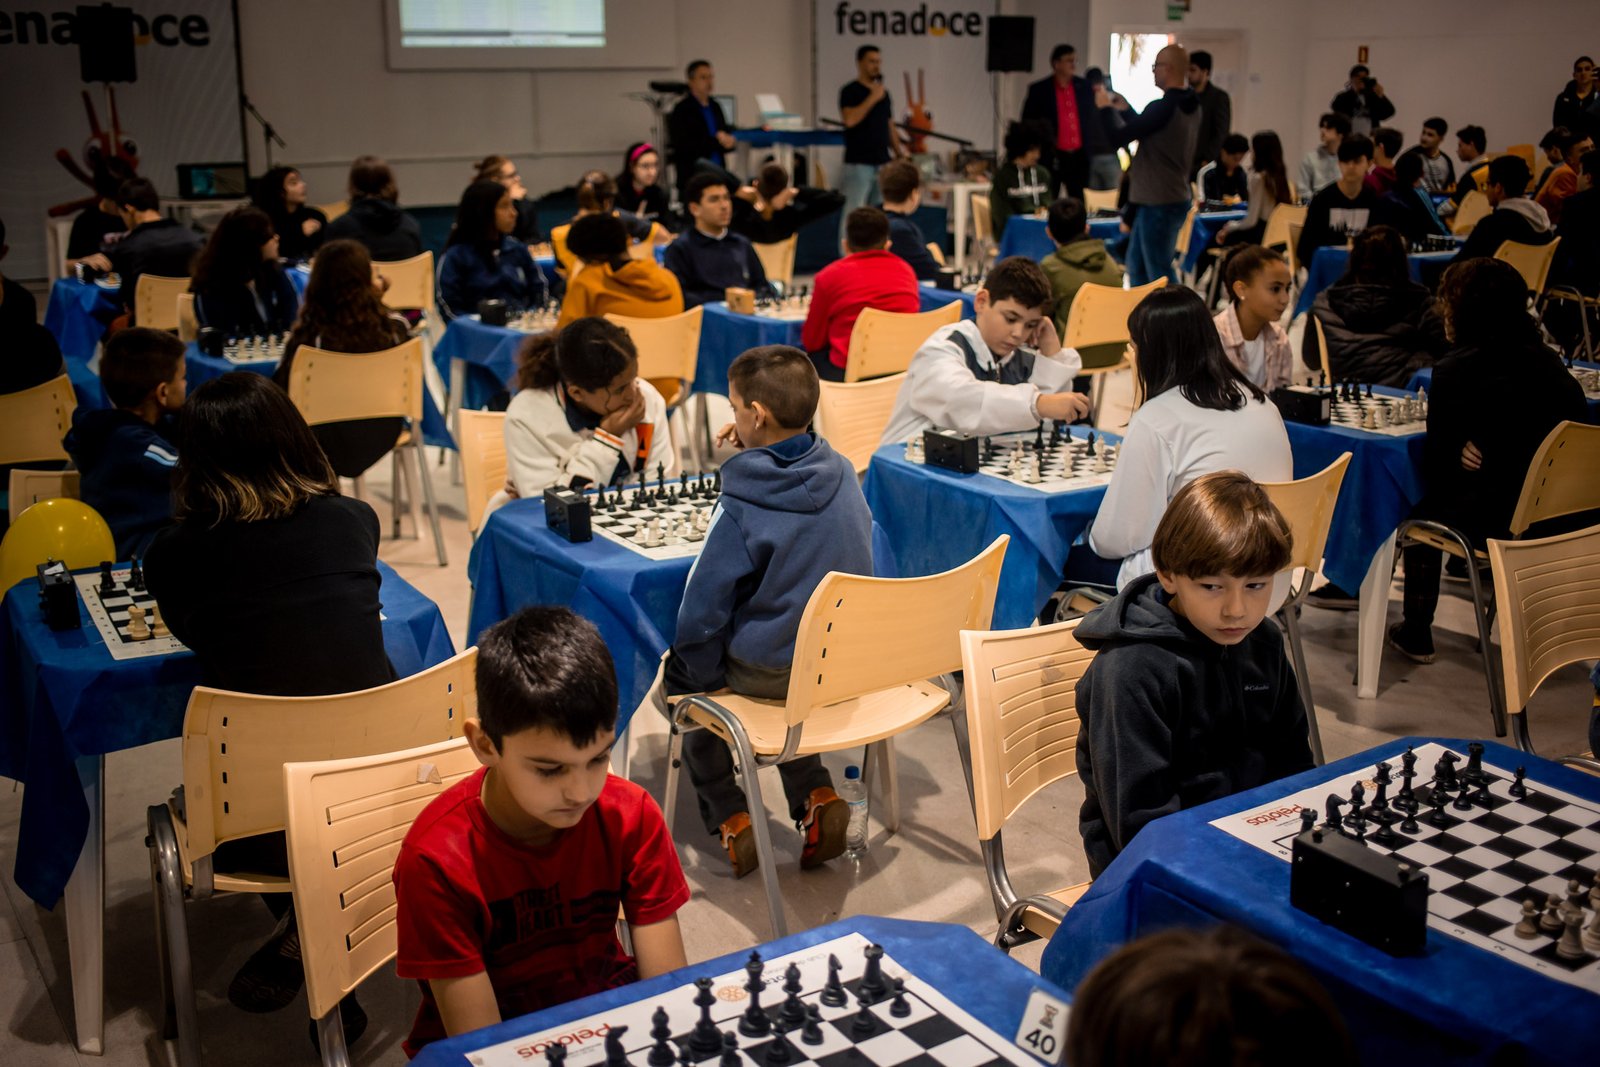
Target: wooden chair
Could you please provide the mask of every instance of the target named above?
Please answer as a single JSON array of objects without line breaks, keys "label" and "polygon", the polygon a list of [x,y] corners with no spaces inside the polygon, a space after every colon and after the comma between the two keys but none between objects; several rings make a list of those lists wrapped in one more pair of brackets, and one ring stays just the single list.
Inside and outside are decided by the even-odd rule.
[{"label": "wooden chair", "polygon": [[[1600,508],[1600,483],[1593,474],[1600,462],[1600,427],[1565,420],[1552,429],[1535,454],[1508,527],[1513,540],[1519,540],[1533,524]],[[1491,651],[1490,631],[1496,607],[1492,588],[1485,591],[1482,572],[1491,565],[1487,551],[1475,549],[1467,535],[1445,524],[1431,520],[1407,519],[1400,524],[1396,536],[1399,549],[1412,544],[1428,545],[1466,561],[1478,632],[1478,645],[1488,686],[1490,709],[1496,736],[1506,736],[1506,710]]]},{"label": "wooden chair", "polygon": [[802,756],[869,746],[867,766],[874,754],[886,772],[890,831],[898,829],[899,816],[892,737],[922,723],[951,703],[950,689],[927,680],[954,673],[961,665],[959,634],[963,629],[988,629],[1008,537],[1003,535],[974,559],[953,570],[926,577],[893,580],[830,572],[812,593],[799,625],[789,689],[785,701],[757,699],[726,692],[683,697],[673,708],[665,800],[669,831],[675,816],[683,732],[709,728],[733,750],[748,804],[774,937],[788,934],[775,855],[762,794],[759,770]]},{"label": "wooden chair", "polygon": [[188,292],[191,281],[188,277],[165,277],[146,273],[139,276],[135,292],[134,323],[139,326],[155,329],[177,331],[180,327],[178,297]]},{"label": "wooden chair", "polygon": [[782,241],[773,243],[757,243],[753,245],[768,281],[781,284],[786,291],[792,284],[798,233]]},{"label": "wooden chair", "polygon": [[[684,453],[690,454],[698,467],[703,468],[698,431],[693,431],[685,409],[697,374],[698,352],[703,323],[704,308],[698,306],[676,315],[658,318],[639,318],[614,314],[605,315],[606,319],[624,328],[633,340],[639,356],[639,376],[648,380],[662,395],[667,407],[674,446],[681,462]],[[697,421],[704,426],[706,417],[702,403]]]},{"label": "wooden chair", "polygon": [[176,299],[177,329],[179,339],[186,344],[197,340],[199,328],[195,308],[195,297],[193,293],[186,292],[178,294]]},{"label": "wooden chair", "polygon": [[[303,345],[297,352],[290,371],[289,396],[310,426],[361,419],[400,417],[411,420],[408,428],[402,431],[393,448],[393,535],[399,537],[402,507],[402,485],[408,492],[415,530],[422,536],[416,481],[420,480],[440,566],[448,564],[430,472],[423,458],[421,428],[425,386],[422,339],[414,338],[382,352],[359,354],[338,353]],[[401,453],[410,458],[410,466],[402,468]],[[357,478],[357,497],[362,493],[361,479]]]},{"label": "wooden chair", "polygon": [[384,304],[391,309],[417,311],[422,313],[426,322],[437,316],[434,257],[432,251],[425,251],[406,260],[375,262],[375,268],[390,282],[382,297]]},{"label": "wooden chair", "polygon": [[930,311],[915,313],[896,313],[873,308],[862,309],[852,329],[844,374],[845,383],[906,371],[916,352],[939,327],[960,322],[961,301],[953,299],[950,303]]},{"label": "wooden chair", "polygon": [[1191,205],[1184,219],[1178,234],[1175,246],[1173,264],[1181,280],[1188,272],[1182,268],[1182,264],[1186,257],[1191,243],[1194,227],[1194,223],[1198,210],[1198,204],[1191,201]]},{"label": "wooden chair", "polygon": [[946,266],[946,259],[944,251],[940,245],[935,242],[927,242],[925,246],[930,255],[938,266],[942,267]]},{"label": "wooden chair", "polygon": [[508,466],[504,436],[505,412],[463,410],[457,413],[456,439],[460,450],[465,484],[465,504],[467,524],[470,533],[475,537],[481,528],[488,503],[505,486]]},{"label": "wooden chair", "polygon": [[418,814],[441,793],[473,773],[479,765],[464,737],[403,751],[320,762],[290,762],[282,768],[289,867],[310,1016],[315,1023],[323,1067],[348,1067],[349,1061],[338,1007],[341,1000],[396,956],[396,897],[392,874],[402,841]]},{"label": "wooden chair", "polygon": [[149,807],[147,814],[157,945],[164,1010],[163,1036],[178,1038],[179,1062],[198,1066],[201,1053],[184,901],[210,897],[216,892],[278,893],[291,891],[291,878],[272,872],[215,869],[214,855],[221,844],[284,830],[287,819],[283,777],[286,762],[340,759],[413,748],[459,737],[463,720],[476,714],[475,647],[412,677],[355,693],[313,697],[267,697],[196,687],[189,698],[182,734],[183,789],[167,802]]},{"label": "wooden chair", "polygon": [[1536,146],[1530,143],[1509,145],[1504,154],[1519,156],[1528,164],[1530,176],[1536,171]]},{"label": "wooden chair", "polygon": [[1330,383],[1334,381],[1330,368],[1330,360],[1328,346],[1323,325],[1314,313],[1307,313],[1312,324],[1319,350],[1321,371],[1326,381]]},{"label": "wooden chair", "polygon": [[[1166,286],[1168,280],[1164,277],[1139,287],[1131,289],[1087,283],[1080,287],[1072,301],[1063,333],[1062,346],[1080,351],[1087,347],[1110,344],[1126,345],[1131,341],[1127,323],[1132,311],[1150,292]],[[1097,424],[1104,393],[1105,375],[1131,367],[1124,348],[1123,354],[1114,362],[1098,366],[1085,366],[1081,373],[1091,376],[1091,423]]]},{"label": "wooden chair", "polygon": [[973,237],[977,253],[976,257],[980,263],[985,262],[995,247],[992,222],[991,201],[987,194],[971,193]]},{"label": "wooden chair", "polygon": [[[1570,663],[1600,659],[1600,526],[1561,535],[1527,541],[1487,541],[1496,601],[1500,606],[1505,703],[1517,747],[1534,753],[1528,730],[1526,705],[1540,685],[1557,669]],[[1600,762],[1593,755],[1565,757],[1561,762],[1600,772]]]},{"label": "wooden chair", "polygon": [[820,383],[820,396],[815,420],[817,432],[828,441],[835,451],[850,461],[858,474],[866,471],[886,427],[905,376],[904,372],[862,382],[839,383],[824,381]]},{"label": "wooden chair", "polygon": [[80,474],[76,471],[59,471],[12,469],[9,474],[8,521],[14,524],[20,514],[33,504],[46,499],[80,499]]},{"label": "wooden chair", "polygon": [[337,201],[314,206],[323,213],[329,223],[347,213],[350,205],[348,199]]},{"label": "wooden chair", "polygon": [[1339,492],[1352,454],[1346,451],[1325,469],[1306,478],[1288,482],[1262,483],[1262,488],[1288,521],[1293,538],[1290,570],[1299,574],[1291,582],[1290,595],[1276,614],[1289,646],[1308,726],[1308,738],[1313,756],[1318,765],[1325,763],[1325,759],[1299,624],[1299,611],[1321,566],[1323,554]]},{"label": "wooden chair", "polygon": [[1086,211],[1090,213],[1097,211],[1108,210],[1113,211],[1117,210],[1118,190],[1114,189],[1104,190],[1098,190],[1084,189],[1083,194],[1083,201]]},{"label": "wooden chair", "polygon": [[1524,278],[1529,290],[1537,300],[1543,293],[1551,265],[1563,238],[1557,237],[1544,245],[1531,245],[1510,241],[1502,242],[1493,257],[1511,264]]},{"label": "wooden chair", "polygon": [[1080,727],[1074,690],[1095,655],[1077,642],[1074,633],[1080,619],[1040,627],[992,632],[963,631],[960,636],[966,703],[965,717],[952,716],[961,752],[967,757],[975,817],[985,873],[999,924],[994,943],[1005,953],[1028,940],[1052,937],[1067,911],[1089,887],[1089,882],[1023,898],[1014,889],[1005,864],[1002,836],[1003,826],[1027,800],[1046,787],[1078,773],[1075,756]]},{"label": "wooden chair", "polygon": [[1575,286],[1558,284],[1550,287],[1544,294],[1545,305],[1541,310],[1541,315],[1548,307],[1549,301],[1572,302],[1577,304],[1582,336],[1582,355],[1585,360],[1594,361],[1596,354],[1596,347],[1592,339],[1589,321],[1591,312],[1600,312],[1600,295],[1586,294]]},{"label": "wooden chair", "polygon": [[64,373],[49,381],[20,391],[0,395],[0,425],[6,428],[0,436],[0,464],[9,465],[39,461],[66,461],[70,458],[61,441],[71,427],[77,400],[69,377]]},{"label": "wooden chair", "polygon": [[1462,200],[1449,224],[1452,232],[1457,235],[1467,235],[1485,217],[1494,211],[1485,194],[1481,190],[1473,189]]}]

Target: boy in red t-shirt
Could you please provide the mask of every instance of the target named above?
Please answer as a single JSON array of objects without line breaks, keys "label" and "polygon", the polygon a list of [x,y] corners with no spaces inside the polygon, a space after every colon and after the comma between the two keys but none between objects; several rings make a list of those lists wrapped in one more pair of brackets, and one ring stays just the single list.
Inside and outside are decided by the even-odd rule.
[{"label": "boy in red t-shirt", "polygon": [[[491,628],[480,641],[476,672],[479,718],[465,720],[463,731],[484,768],[446,790],[423,810],[404,841],[393,874],[398,904],[397,973],[420,981],[423,1000],[404,1048],[412,1057],[427,1043],[685,966],[686,958],[676,914],[690,893],[659,808],[643,788],[608,773],[618,705],[613,663],[595,627],[564,608],[540,607],[525,610]],[[635,956],[626,955],[615,933],[619,909],[630,924]]]},{"label": "boy in red t-shirt", "polygon": [[843,381],[851,334],[855,323],[862,310],[868,307],[890,312],[913,313],[920,311],[919,284],[911,265],[889,250],[891,229],[887,215],[876,206],[853,209],[846,220],[845,257],[825,267],[815,276],[812,299],[802,330],[802,346],[811,357],[822,381]]}]

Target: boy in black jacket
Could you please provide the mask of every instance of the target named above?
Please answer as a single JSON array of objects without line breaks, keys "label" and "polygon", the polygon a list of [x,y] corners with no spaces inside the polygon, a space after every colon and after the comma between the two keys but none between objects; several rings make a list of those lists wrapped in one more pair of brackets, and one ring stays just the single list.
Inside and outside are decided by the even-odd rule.
[{"label": "boy in black jacket", "polygon": [[118,561],[142,556],[157,532],[173,521],[172,480],[178,454],[172,439],[173,417],[186,398],[185,346],[172,334],[154,329],[131,327],[115,333],[106,343],[100,366],[100,381],[114,408],[98,410],[78,409],[63,444],[81,475],[81,498],[105,519],[115,538]]},{"label": "boy in black jacket", "polygon": [[1157,573],[1135,580],[1119,595],[1084,618],[1075,631],[1079,642],[1098,653],[1076,688],[1081,725],[1076,758],[1085,792],[1079,824],[1092,876],[1097,877],[1148,821],[1311,768],[1306,714],[1277,627],[1268,621],[1274,576],[1289,565],[1292,541],[1288,523],[1259,486],[1238,471],[1221,471],[1194,480],[1172,499],[1155,533],[1152,549]]}]

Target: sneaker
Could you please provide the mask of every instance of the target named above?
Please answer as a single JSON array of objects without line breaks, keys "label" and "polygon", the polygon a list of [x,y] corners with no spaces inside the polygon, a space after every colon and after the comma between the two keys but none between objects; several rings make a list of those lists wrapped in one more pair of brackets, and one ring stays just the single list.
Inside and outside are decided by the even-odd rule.
[{"label": "sneaker", "polygon": [[844,850],[850,815],[849,806],[831,787],[820,787],[811,791],[807,801],[806,814],[796,827],[805,836],[800,860],[802,869],[814,868],[840,855]]},{"label": "sneaker", "polygon": [[236,1008],[253,1013],[266,1013],[279,1010],[290,1004],[298,994],[305,981],[295,920],[291,910],[283,918],[267,941],[249,958],[232,979],[228,991],[228,999]]},{"label": "sneaker", "polygon": [[722,846],[737,878],[742,878],[758,867],[758,859],[750,816],[745,812],[740,812],[724,821],[721,825],[719,833]]},{"label": "sneaker", "polygon": [[[364,1010],[356,1000],[356,994],[352,992],[343,998],[338,1005],[346,1048],[351,1048],[357,1043],[368,1027],[368,1018]],[[317,1030],[317,1023],[315,1019],[309,1021],[308,1031],[311,1042],[320,1058],[321,1048]]]},{"label": "sneaker", "polygon": [[1406,633],[1405,624],[1401,622],[1390,625],[1387,634],[1387,644],[1412,661],[1421,664],[1432,664],[1435,659],[1435,653],[1431,638],[1431,633],[1424,635],[1420,640]]},{"label": "sneaker", "polygon": [[1359,598],[1333,583],[1328,583],[1308,594],[1305,603],[1324,609],[1348,611],[1359,609]]}]

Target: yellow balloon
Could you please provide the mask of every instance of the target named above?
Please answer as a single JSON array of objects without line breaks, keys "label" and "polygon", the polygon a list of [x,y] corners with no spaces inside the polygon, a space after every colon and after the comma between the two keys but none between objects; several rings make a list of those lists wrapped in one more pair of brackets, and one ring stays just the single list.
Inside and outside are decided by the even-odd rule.
[{"label": "yellow balloon", "polygon": [[76,499],[56,498],[37,502],[21,513],[0,542],[0,595],[24,579],[36,577],[38,565],[49,559],[61,560],[73,569],[93,567],[106,560],[115,560],[115,542],[108,524],[93,508]]}]

